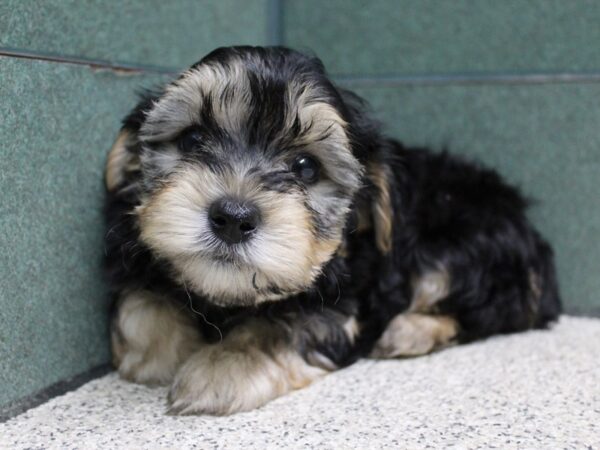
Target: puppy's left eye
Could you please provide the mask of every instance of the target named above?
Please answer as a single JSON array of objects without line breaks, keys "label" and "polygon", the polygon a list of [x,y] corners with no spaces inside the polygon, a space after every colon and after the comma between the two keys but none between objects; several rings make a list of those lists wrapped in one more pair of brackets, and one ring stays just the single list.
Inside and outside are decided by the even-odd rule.
[{"label": "puppy's left eye", "polygon": [[178,138],[177,143],[180,149],[184,152],[189,152],[197,148],[199,144],[201,137],[202,137],[200,131],[197,129],[190,129],[183,132]]},{"label": "puppy's left eye", "polygon": [[318,162],[313,158],[307,155],[302,155],[297,157],[291,167],[292,172],[305,183],[308,184],[312,184],[318,181],[320,172],[320,166]]}]

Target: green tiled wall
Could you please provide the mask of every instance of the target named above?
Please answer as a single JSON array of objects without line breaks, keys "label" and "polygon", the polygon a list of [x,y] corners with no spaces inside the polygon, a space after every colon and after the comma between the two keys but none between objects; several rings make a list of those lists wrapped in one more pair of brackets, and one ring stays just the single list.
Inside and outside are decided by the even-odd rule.
[{"label": "green tiled wall", "polygon": [[285,44],[317,51],[333,74],[368,74],[491,71],[519,71],[564,69],[569,70],[596,70],[600,61],[600,14],[600,4],[594,0],[376,0],[285,0]]},{"label": "green tiled wall", "polygon": [[180,68],[194,63],[203,55],[218,46],[245,43],[264,44],[267,27],[266,0],[86,0],[3,0],[0,4],[0,47],[17,48],[135,64]]},{"label": "green tiled wall", "polygon": [[[133,104],[136,90],[162,80],[147,67],[178,68],[195,61],[216,46],[234,44],[263,44],[277,40],[286,45],[317,52],[334,75],[369,100],[389,131],[409,144],[444,146],[488,162],[541,202],[531,210],[534,220],[555,245],[565,300],[570,312],[600,314],[600,299],[593,296],[600,291],[600,195],[595,183],[600,168],[600,82],[527,84],[518,79],[529,74],[571,72],[600,74],[600,9],[596,1],[530,0],[397,0],[368,1],[350,0],[171,0],[76,1],[72,0],[7,0],[0,2],[0,51],[25,51],[34,61],[0,56],[0,303],[0,406],[108,361],[105,291],[101,281],[102,235],[102,172],[105,155],[123,115]],[[60,62],[61,56],[131,65],[141,68],[141,74],[131,75]],[[458,85],[452,75],[477,73],[479,85]],[[516,75],[515,84],[498,84],[492,77],[499,73]],[[431,74],[443,78],[428,86]],[[34,60],[45,56],[55,61]]]},{"label": "green tiled wall", "polygon": [[92,71],[84,67],[0,57],[0,138],[2,142],[0,149],[0,246],[2,253],[0,260],[0,387],[0,405],[60,380],[108,361],[106,314],[107,304],[100,267],[103,241],[102,197],[103,193],[102,176],[104,159],[120,120],[135,100],[134,90],[141,84],[159,81],[156,76],[117,76],[107,71]]},{"label": "green tiled wall", "polygon": [[[266,0],[174,0],[77,1],[73,0],[6,0],[0,2],[0,55],[4,50],[28,53],[34,60],[0,56],[0,307],[0,408],[50,385],[108,362],[107,301],[101,270],[103,231],[103,165],[122,118],[134,104],[137,90],[161,82],[162,77],[147,71],[137,75],[125,75],[121,72],[61,62],[61,57],[105,61],[142,67],[182,68],[197,60],[215,47],[240,43],[267,44],[270,1]],[[40,61],[49,55],[53,61]]]}]

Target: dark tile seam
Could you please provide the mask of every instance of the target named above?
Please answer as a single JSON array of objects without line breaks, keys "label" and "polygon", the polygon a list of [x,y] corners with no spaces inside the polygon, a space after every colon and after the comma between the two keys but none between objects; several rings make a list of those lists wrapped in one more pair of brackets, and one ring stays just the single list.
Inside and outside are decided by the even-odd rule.
[{"label": "dark tile seam", "polygon": [[559,84],[582,83],[600,83],[600,72],[542,72],[508,73],[469,73],[398,75],[374,75],[370,76],[354,75],[334,75],[333,77],[338,84],[361,87],[380,87],[419,86],[450,85],[512,85],[535,84]]},{"label": "dark tile seam", "polygon": [[285,45],[284,40],[285,40],[284,25],[284,0],[267,0],[267,41],[269,45],[274,45],[278,46]]},{"label": "dark tile seam", "polygon": [[[571,84],[576,83],[587,84],[600,82],[600,72],[568,72],[561,72],[487,73],[483,72],[471,73],[396,75],[362,75],[358,74],[350,75],[331,74],[336,83],[346,86],[380,88],[408,86],[461,85],[499,85],[556,84]],[[97,70],[111,70],[117,73],[126,74],[154,74],[175,76],[180,70],[170,67],[150,66],[115,62],[78,57],[36,52],[26,50],[0,47],[0,56],[87,66]],[[282,44],[283,32],[281,0],[269,0],[272,10],[268,33],[272,42]]]},{"label": "dark tile seam", "polygon": [[132,64],[116,62],[65,55],[54,54],[13,48],[0,47],[0,56],[42,61],[66,64],[71,64],[87,66],[92,69],[101,70],[111,70],[117,73],[124,74],[157,74],[172,75],[176,74],[180,71],[174,68],[155,66]]}]

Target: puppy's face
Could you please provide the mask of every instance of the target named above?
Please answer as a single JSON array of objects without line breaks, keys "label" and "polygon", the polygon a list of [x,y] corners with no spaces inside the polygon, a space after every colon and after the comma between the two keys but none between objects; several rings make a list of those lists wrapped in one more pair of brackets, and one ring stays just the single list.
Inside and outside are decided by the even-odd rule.
[{"label": "puppy's face", "polygon": [[138,218],[141,239],[156,254],[168,260],[182,283],[189,289],[220,305],[246,305],[282,298],[309,288],[340,245],[351,202],[361,183],[362,167],[352,152],[337,92],[315,68],[283,56],[274,62],[268,58],[234,52],[203,60],[170,85],[146,112],[137,135],[124,137],[138,142],[141,201],[135,212]]}]

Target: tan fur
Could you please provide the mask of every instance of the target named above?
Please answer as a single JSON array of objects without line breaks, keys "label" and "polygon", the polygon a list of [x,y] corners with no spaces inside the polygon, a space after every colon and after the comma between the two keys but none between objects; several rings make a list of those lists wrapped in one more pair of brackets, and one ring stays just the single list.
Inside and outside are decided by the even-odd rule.
[{"label": "tan fur", "polygon": [[331,257],[337,250],[341,244],[341,237],[336,237],[336,238],[320,240],[313,240],[312,244],[310,257],[313,266],[314,276],[316,276],[320,270],[322,264],[330,259]]},{"label": "tan fur", "polygon": [[529,277],[530,291],[536,303],[539,302],[542,295],[541,278],[533,269],[529,269]]},{"label": "tan fur", "polygon": [[105,183],[108,190],[113,192],[124,180],[128,171],[139,169],[139,161],[126,148],[131,145],[132,137],[128,131],[122,130],[117,137],[109,153],[106,166],[105,175]]},{"label": "tan fur", "polygon": [[346,131],[347,124],[333,107],[321,99],[321,91],[314,87],[290,82],[287,87],[288,100],[287,104],[293,106],[286,114],[288,129],[292,127],[296,116],[300,118],[300,123],[305,126],[310,124],[309,132],[296,141],[295,145],[315,154],[328,169],[328,174],[336,183],[352,186],[354,190],[358,189],[362,172],[362,168],[357,159],[353,156]]},{"label": "tan fur", "polygon": [[350,252],[348,248],[347,242],[343,239],[342,241],[336,252],[336,255],[343,258],[347,258],[350,257]]},{"label": "tan fur", "polygon": [[[250,113],[250,104],[251,96],[247,68],[241,60],[234,58],[227,62],[227,68],[217,65],[204,64],[193,68],[185,72],[180,79],[168,86],[165,93],[151,108],[140,131],[141,142],[169,141],[186,128],[200,122],[199,114],[207,100],[210,100],[213,116],[220,125],[232,135],[243,135],[243,129]],[[307,132],[293,144],[304,151],[315,153],[320,157],[324,165],[328,167],[328,175],[335,181],[354,191],[360,187],[361,165],[352,153],[346,131],[347,124],[334,108],[326,102],[323,94],[318,87],[300,83],[290,82],[286,90],[288,110],[284,113],[288,128],[292,128],[297,117]],[[228,102],[221,101],[225,96]],[[271,144],[278,144],[277,140]]]},{"label": "tan fur", "polygon": [[371,210],[372,214],[377,246],[382,253],[387,253],[392,249],[393,229],[393,224],[394,216],[388,179],[391,176],[388,172],[387,167],[382,164],[377,163],[373,163],[368,166],[367,175],[377,189],[377,195],[371,206]]},{"label": "tan fur", "polygon": [[140,383],[153,384],[166,384],[171,382],[180,364],[201,345],[201,340],[194,326],[187,317],[166,300],[146,291],[138,291],[124,295],[119,305],[119,311],[114,323],[111,335],[113,354],[113,363],[123,378]]},{"label": "tan fur", "polygon": [[450,345],[458,332],[458,323],[452,318],[448,316],[436,316],[413,313],[404,313],[396,316],[389,324],[381,337],[376,344],[371,354],[372,358],[388,358],[416,356],[426,354]]},{"label": "tan fur", "polygon": [[[183,281],[191,290],[206,295],[218,304],[255,304],[279,299],[306,289],[320,273],[323,265],[340,248],[342,231],[350,208],[351,196],[361,185],[362,166],[352,153],[346,130],[347,124],[335,109],[327,103],[327,97],[318,86],[292,81],[286,86],[287,106],[284,119],[290,129],[299,123],[303,131],[291,147],[315,154],[328,176],[305,191],[280,193],[264,190],[257,172],[288,169],[295,155],[285,152],[278,159],[270,160],[255,156],[246,158],[244,154],[232,161],[227,150],[215,145],[210,151],[231,164],[223,172],[213,173],[205,166],[188,164],[167,141],[173,140],[182,130],[201,123],[200,111],[209,102],[216,122],[231,135],[240,137],[239,145],[243,148],[252,95],[246,63],[233,55],[224,65],[205,63],[188,70],[176,81],[167,87],[165,93],[151,107],[138,135],[143,149],[141,156],[144,171],[162,176],[163,186],[137,208],[142,240],[157,253],[171,261]],[[262,223],[250,242],[236,246],[231,262],[224,262],[208,220],[208,209],[212,202],[227,196],[255,203],[261,212]],[[314,230],[312,212],[328,217],[328,236],[322,239]],[[276,146],[288,134],[283,132],[268,145]],[[154,151],[148,143],[160,143],[160,151]]]},{"label": "tan fur", "polygon": [[352,344],[354,343],[360,332],[360,325],[355,317],[350,317],[343,325],[344,330]]},{"label": "tan fur", "polygon": [[410,312],[426,313],[435,312],[437,303],[445,299],[449,295],[450,279],[448,272],[444,269],[440,270],[429,272],[413,279],[413,295],[410,308]]},{"label": "tan fur", "polygon": [[357,215],[357,221],[356,230],[358,233],[362,233],[371,229],[372,227],[371,211],[367,208],[363,207],[359,207],[356,211]]},{"label": "tan fur", "polygon": [[[317,239],[312,231],[312,220],[300,196],[260,190],[255,179],[245,176],[248,169],[240,168],[235,175],[219,176],[204,167],[181,168],[166,186],[143,203],[136,211],[139,216],[142,240],[159,254],[169,258],[181,274],[184,281],[190,289],[209,295],[216,301],[226,303],[228,298],[251,299],[254,304],[279,298],[278,294],[260,291],[274,285],[285,292],[298,292],[309,286],[320,272],[322,264],[327,261],[340,245],[341,237],[324,240]],[[198,256],[201,251],[210,252],[214,242],[207,215],[208,206],[215,200],[224,196],[234,196],[245,193],[244,198],[257,204],[263,217],[263,224],[251,241],[236,249],[239,264],[229,265],[218,263],[210,258]]]},{"label": "tan fur", "polygon": [[[143,141],[155,141],[168,140],[187,127],[199,121],[199,115],[206,98],[210,98],[213,109],[213,114],[217,121],[234,135],[239,132],[248,115],[248,103],[250,99],[249,86],[243,63],[233,60],[228,69],[217,65],[201,65],[184,72],[179,80],[168,86],[165,93],[149,112],[141,130],[140,136]],[[226,91],[234,93],[228,96],[233,100],[225,105],[220,101]]]},{"label": "tan fur", "polygon": [[177,374],[175,381],[169,395],[172,413],[185,414],[207,413],[217,415],[222,415],[251,410],[293,390],[301,388],[327,373],[326,370],[309,365],[296,351],[287,345],[282,337],[273,331],[270,324],[256,320],[232,331],[221,343],[205,346],[190,357]]}]

